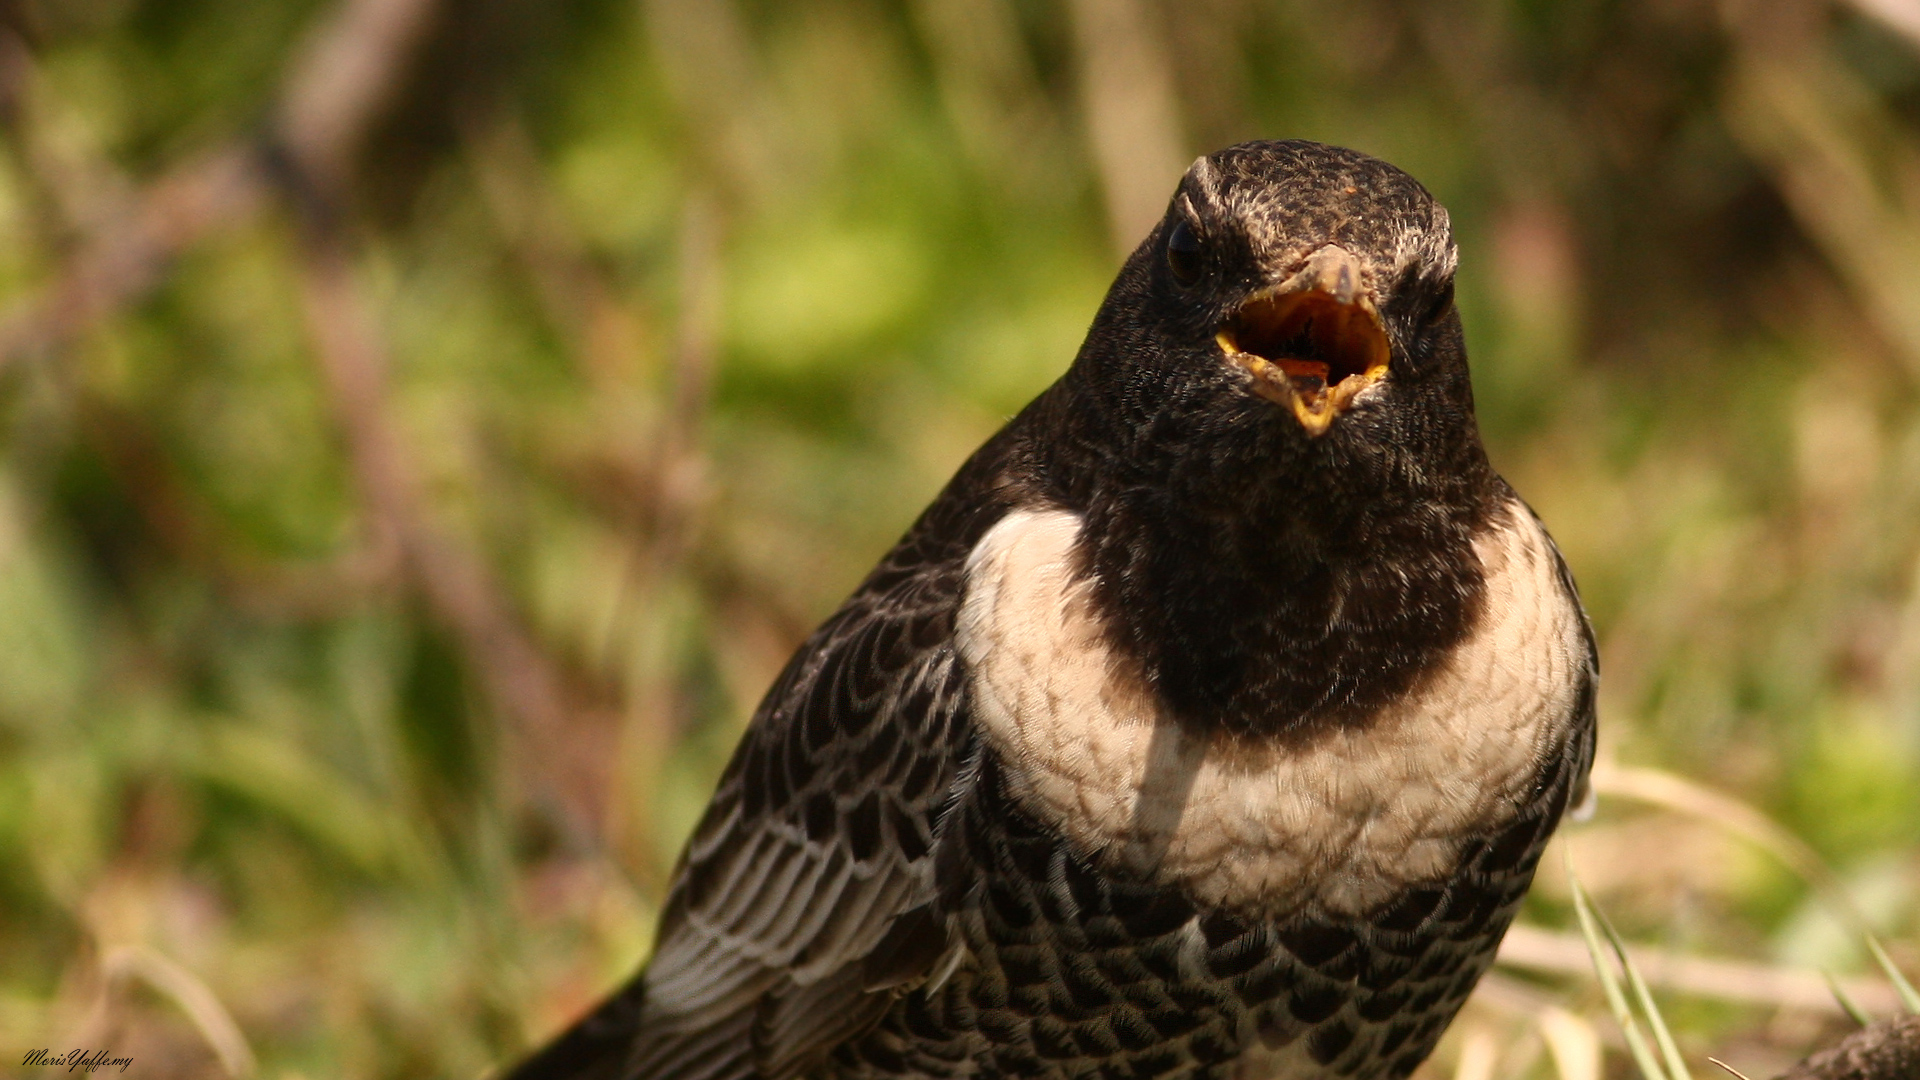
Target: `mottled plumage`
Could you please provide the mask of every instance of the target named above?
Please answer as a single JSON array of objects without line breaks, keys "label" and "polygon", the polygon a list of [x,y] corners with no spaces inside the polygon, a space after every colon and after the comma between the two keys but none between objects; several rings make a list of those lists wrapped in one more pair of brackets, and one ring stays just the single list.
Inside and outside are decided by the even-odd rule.
[{"label": "mottled plumage", "polygon": [[1481,451],[1452,286],[1455,252],[1445,212],[1405,173],[1352,151],[1292,141],[1246,144],[1195,162],[1160,224],[1127,262],[1069,371],[979,451],[842,608],[801,647],[760,706],[681,862],[650,964],[634,982],[511,1074],[512,1080],[986,1077],[1405,1077],[1424,1057],[1485,968],[1592,756],[1592,639],[1557,551]]}]

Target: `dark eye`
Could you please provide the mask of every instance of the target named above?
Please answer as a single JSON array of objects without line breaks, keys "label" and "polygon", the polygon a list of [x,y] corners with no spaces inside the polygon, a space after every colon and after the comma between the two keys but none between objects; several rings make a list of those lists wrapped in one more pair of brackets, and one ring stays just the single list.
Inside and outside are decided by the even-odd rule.
[{"label": "dark eye", "polygon": [[1449,280],[1438,293],[1430,305],[1423,319],[1423,323],[1429,324],[1443,317],[1454,301],[1455,289],[1453,281]]},{"label": "dark eye", "polygon": [[1185,220],[1178,220],[1169,232],[1166,242],[1166,256],[1169,269],[1175,281],[1182,286],[1190,286],[1199,279],[1203,270],[1203,250],[1199,239]]}]

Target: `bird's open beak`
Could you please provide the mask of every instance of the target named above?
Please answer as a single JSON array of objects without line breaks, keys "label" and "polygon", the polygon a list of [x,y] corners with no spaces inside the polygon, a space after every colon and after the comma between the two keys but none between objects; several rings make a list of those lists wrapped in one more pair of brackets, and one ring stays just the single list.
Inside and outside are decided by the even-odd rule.
[{"label": "bird's open beak", "polygon": [[1323,435],[1335,417],[1347,410],[1360,392],[1386,377],[1390,349],[1370,290],[1363,287],[1360,261],[1344,248],[1329,243],[1312,254],[1305,267],[1277,287],[1247,301],[1221,326],[1216,338],[1230,360],[1250,373],[1252,393],[1289,408],[1309,435]]}]

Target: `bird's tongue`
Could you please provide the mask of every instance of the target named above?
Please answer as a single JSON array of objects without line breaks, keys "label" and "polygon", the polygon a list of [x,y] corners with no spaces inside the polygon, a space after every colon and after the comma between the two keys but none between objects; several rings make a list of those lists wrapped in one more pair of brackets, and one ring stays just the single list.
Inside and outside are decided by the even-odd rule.
[{"label": "bird's tongue", "polygon": [[1294,389],[1311,408],[1319,408],[1329,386],[1330,365],[1326,362],[1293,358],[1280,358],[1273,363],[1290,381]]}]

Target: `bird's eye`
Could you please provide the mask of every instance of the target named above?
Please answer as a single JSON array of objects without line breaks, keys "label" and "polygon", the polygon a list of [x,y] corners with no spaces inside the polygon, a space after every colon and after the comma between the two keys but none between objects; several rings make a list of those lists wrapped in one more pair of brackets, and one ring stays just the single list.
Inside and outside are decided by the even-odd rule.
[{"label": "bird's eye", "polygon": [[1199,238],[1185,220],[1178,220],[1169,232],[1166,242],[1166,256],[1169,269],[1175,281],[1183,286],[1189,286],[1199,279],[1203,270],[1203,249]]},{"label": "bird's eye", "polygon": [[1453,281],[1449,280],[1435,297],[1429,306],[1422,319],[1422,325],[1430,324],[1443,317],[1454,301],[1455,289]]}]

